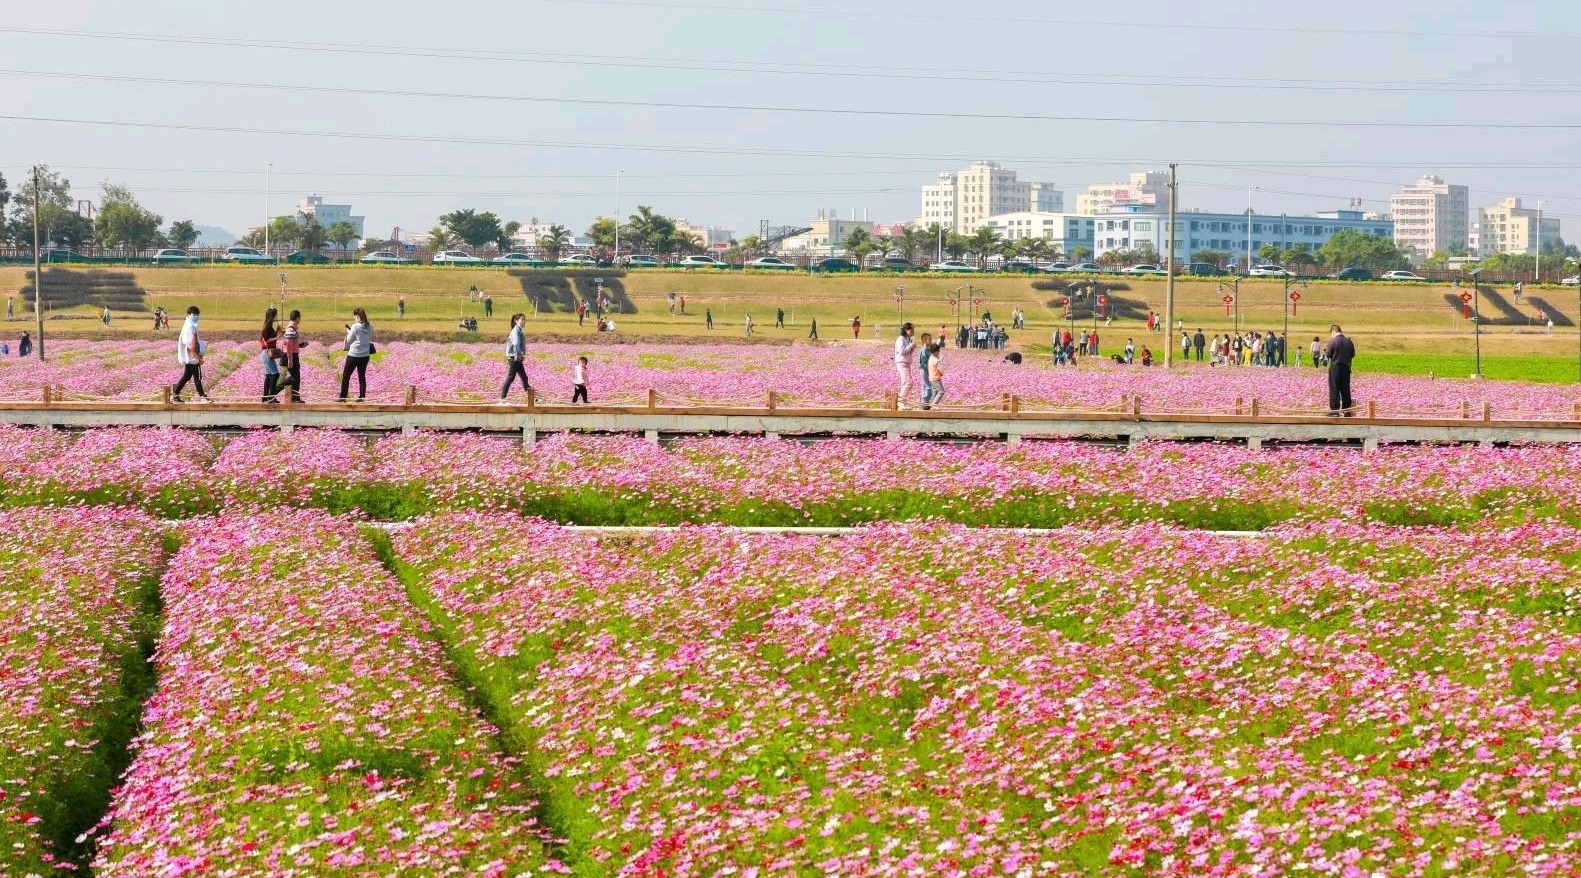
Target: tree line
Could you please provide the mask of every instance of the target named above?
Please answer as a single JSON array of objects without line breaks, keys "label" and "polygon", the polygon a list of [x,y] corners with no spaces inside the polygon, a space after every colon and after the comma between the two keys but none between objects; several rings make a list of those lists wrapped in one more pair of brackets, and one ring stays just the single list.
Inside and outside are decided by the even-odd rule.
[{"label": "tree line", "polygon": [[5,177],[0,174],[0,214],[9,205],[9,213],[0,224],[0,236],[8,246],[32,249],[36,203],[40,244],[77,250],[92,244],[134,255],[152,249],[168,247],[188,248],[195,243],[199,235],[192,220],[175,220],[166,229],[162,216],[142,206],[128,187],[108,181],[102,183],[103,196],[91,220],[77,211],[70,180],[45,165],[40,165],[24,177],[15,194],[11,193]]}]

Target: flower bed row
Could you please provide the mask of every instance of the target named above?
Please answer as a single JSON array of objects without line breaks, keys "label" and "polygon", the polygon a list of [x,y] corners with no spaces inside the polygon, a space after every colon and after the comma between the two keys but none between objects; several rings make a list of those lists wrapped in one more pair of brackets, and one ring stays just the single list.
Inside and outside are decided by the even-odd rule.
[{"label": "flower bed row", "polygon": [[600,539],[502,515],[467,514],[428,519],[394,540],[409,585],[425,601],[465,672],[536,767],[555,827],[570,839],[571,865],[589,874],[1266,875],[1570,875],[1581,869],[1581,779],[1574,770],[1581,686],[1581,603],[1573,572],[1581,561],[1581,532],[1556,526],[1451,531],[1322,525],[1242,540],[1148,528],[1035,537],[943,527],[885,528],[831,540],[697,529],[652,537]]},{"label": "flower bed row", "polygon": [[230,507],[309,507],[397,520],[449,509],[508,509],[568,523],[623,524],[845,525],[890,520],[945,520],[964,524],[1039,527],[1154,521],[1211,529],[1260,529],[1281,521],[1340,519],[1396,524],[1455,524],[1490,519],[1511,523],[1537,518],[1581,523],[1581,450],[1554,445],[1490,450],[1465,447],[1396,447],[1365,455],[1351,449],[1250,450],[1228,445],[1148,444],[1123,453],[1096,445],[1066,442],[956,446],[914,441],[835,440],[810,443],[750,438],[702,438],[659,447],[634,438],[560,435],[525,449],[509,440],[473,435],[418,434],[377,440],[335,431],[256,432],[225,442],[178,430],[105,429],[89,431],[75,439],[47,431],[0,428],[0,505],[95,503],[136,504],[166,517],[184,517]]},{"label": "flower bed row", "polygon": [[22,876],[72,868],[82,856],[75,837],[92,826],[104,809],[138,715],[139,700],[152,682],[144,658],[154,628],[158,571],[164,555],[157,524],[140,513],[108,510],[27,510],[0,512],[0,693],[0,874]]},{"label": "flower bed row", "polygon": [[517,765],[499,752],[496,731],[478,717],[448,676],[448,665],[426,625],[353,525],[316,512],[194,520],[162,581],[167,623],[155,657],[159,686],[147,706],[132,765],[115,800],[94,866],[98,876],[190,875],[521,875],[550,865],[534,818],[535,802]]}]

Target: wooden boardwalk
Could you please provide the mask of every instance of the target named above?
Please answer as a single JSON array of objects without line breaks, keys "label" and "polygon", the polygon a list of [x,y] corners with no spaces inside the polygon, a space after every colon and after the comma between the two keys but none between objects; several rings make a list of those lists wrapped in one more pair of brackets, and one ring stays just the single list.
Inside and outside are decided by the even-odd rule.
[{"label": "wooden boardwalk", "polygon": [[1233,411],[1148,412],[1139,400],[1107,408],[1026,410],[1010,396],[1000,406],[923,411],[896,408],[893,399],[879,407],[784,407],[771,395],[763,406],[661,405],[651,391],[646,404],[584,406],[531,404],[506,405],[418,402],[409,390],[407,402],[372,402],[365,404],[269,404],[229,400],[210,404],[138,401],[45,399],[37,402],[0,402],[0,424],[66,429],[112,426],[176,427],[203,430],[333,428],[380,432],[477,431],[518,434],[529,443],[543,434],[567,431],[636,434],[656,442],[665,437],[716,434],[783,436],[917,437],[1009,441],[1061,438],[1133,443],[1146,440],[1243,442],[1255,448],[1270,443],[1345,443],[1373,449],[1382,443],[1581,444],[1581,403],[1572,411],[1525,418],[1498,416],[1488,407],[1463,406],[1448,417],[1441,410],[1430,416],[1380,412],[1370,404],[1351,417],[1335,418],[1324,412],[1270,411],[1254,401],[1238,403]]}]

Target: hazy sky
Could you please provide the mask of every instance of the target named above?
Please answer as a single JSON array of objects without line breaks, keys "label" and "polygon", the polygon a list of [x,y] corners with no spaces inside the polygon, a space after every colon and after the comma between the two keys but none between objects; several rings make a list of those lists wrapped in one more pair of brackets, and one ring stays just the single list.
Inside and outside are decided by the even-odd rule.
[{"label": "hazy sky", "polygon": [[[616,170],[622,170],[621,215],[639,205],[750,235],[761,219],[794,224],[825,208],[907,222],[919,212],[919,187],[975,158],[996,159],[1028,179],[1061,183],[1071,208],[1081,187],[1180,161],[1183,207],[1241,210],[1253,185],[1258,212],[1304,213],[1343,206],[1354,196],[1379,209],[1398,184],[1432,172],[1471,186],[1474,207],[1512,195],[1546,200],[1549,215],[1581,218],[1581,113],[1572,107],[1581,86],[1581,2],[1364,2],[1207,4],[1138,0],[1118,6],[1012,1],[976,5],[938,0],[801,5],[784,0],[426,2],[245,4],[215,0],[57,0],[7,9],[0,37],[0,167],[14,191],[23,168],[40,161],[64,170],[79,197],[97,200],[100,180],[128,183],[158,213],[243,232],[265,215],[265,164],[273,163],[271,213],[285,213],[307,192],[354,204],[372,235],[429,228],[442,211],[470,206],[582,228],[616,208]],[[17,116],[130,124],[117,126],[22,120]],[[1472,127],[1371,127],[1375,122]]]}]

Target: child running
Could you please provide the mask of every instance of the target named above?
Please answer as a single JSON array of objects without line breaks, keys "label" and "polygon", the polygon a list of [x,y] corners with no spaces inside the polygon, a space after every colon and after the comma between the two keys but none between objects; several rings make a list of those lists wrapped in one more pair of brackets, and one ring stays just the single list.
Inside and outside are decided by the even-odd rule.
[{"label": "child running", "polygon": [[935,341],[929,350],[928,367],[928,380],[932,393],[930,406],[936,406],[941,405],[945,390],[943,383],[943,375],[940,356],[941,348],[940,343]]},{"label": "child running", "polygon": [[586,356],[581,356],[574,367],[573,372],[573,380],[574,390],[571,402],[575,404],[579,402],[585,404],[589,403],[587,385],[587,374],[588,360]]}]

